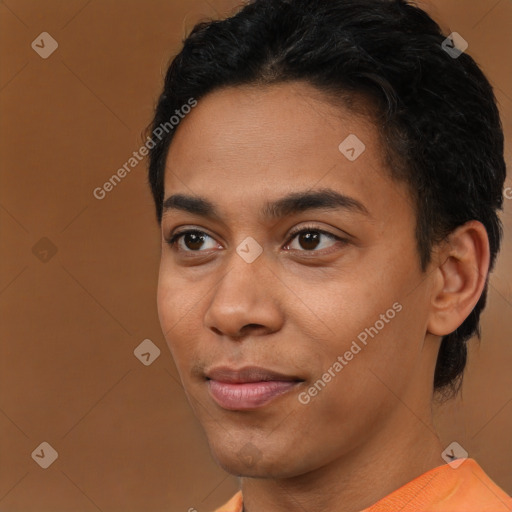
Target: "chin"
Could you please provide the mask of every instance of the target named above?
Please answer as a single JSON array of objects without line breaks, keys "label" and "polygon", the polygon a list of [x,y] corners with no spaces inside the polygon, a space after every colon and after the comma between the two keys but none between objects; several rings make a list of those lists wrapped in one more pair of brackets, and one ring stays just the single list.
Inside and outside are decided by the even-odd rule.
[{"label": "chin", "polygon": [[262,478],[267,478],[278,479],[296,476],[295,473],[284,471],[284,467],[276,468],[275,464],[269,464],[261,461],[248,464],[235,458],[217,460],[217,462],[223,470],[237,477]]},{"label": "chin", "polygon": [[211,447],[212,454],[217,464],[225,471],[233,475],[242,477],[263,478],[282,478],[296,476],[299,472],[293,472],[289,466],[293,463],[287,457],[287,453],[273,453],[268,448],[264,451],[250,441],[242,443],[233,448],[227,445],[219,447]]}]

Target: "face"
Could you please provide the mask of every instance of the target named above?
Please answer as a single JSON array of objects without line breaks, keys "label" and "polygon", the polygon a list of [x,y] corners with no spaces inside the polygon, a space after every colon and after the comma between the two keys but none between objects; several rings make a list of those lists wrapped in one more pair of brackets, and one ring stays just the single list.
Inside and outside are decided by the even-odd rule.
[{"label": "face", "polygon": [[326,465],[384,434],[384,426],[405,413],[403,402],[427,403],[431,395],[431,375],[435,358],[425,344],[430,280],[421,272],[414,234],[415,214],[407,187],[388,177],[377,129],[370,120],[328,103],[311,86],[297,82],[260,88],[234,87],[206,95],[179,125],[169,151],[165,179],[165,205],[162,223],[162,252],[158,291],[159,318],[190,404],[206,432],[213,455],[222,467],[238,475],[274,477],[296,476]]}]

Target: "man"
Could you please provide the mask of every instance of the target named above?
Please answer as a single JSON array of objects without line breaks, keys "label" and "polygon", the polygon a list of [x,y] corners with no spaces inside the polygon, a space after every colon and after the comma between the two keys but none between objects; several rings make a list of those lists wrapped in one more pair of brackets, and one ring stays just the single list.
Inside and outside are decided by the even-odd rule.
[{"label": "man", "polygon": [[213,457],[224,470],[241,477],[241,490],[219,511],[230,512],[435,510],[440,511],[511,511],[512,501],[457,444],[443,447],[432,424],[432,400],[453,396],[459,388],[466,359],[466,341],[478,331],[479,316],[485,304],[488,278],[500,246],[502,194],[505,172],[502,131],[492,89],[474,61],[444,36],[426,13],[400,0],[255,0],[228,20],[198,23],[169,67],[152,125],[149,179],[163,236],[158,292],[159,319],[191,405],[206,433]]}]

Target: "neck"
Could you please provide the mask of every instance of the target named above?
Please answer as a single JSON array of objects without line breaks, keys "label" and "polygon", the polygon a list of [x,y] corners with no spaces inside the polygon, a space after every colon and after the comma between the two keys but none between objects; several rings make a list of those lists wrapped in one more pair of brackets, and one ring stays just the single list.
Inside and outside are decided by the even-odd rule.
[{"label": "neck", "polygon": [[405,484],[429,470],[445,463],[441,456],[443,448],[433,426],[429,410],[421,419],[402,404],[399,411],[375,437],[365,442],[363,446],[344,454],[330,463],[304,474],[278,479],[242,478],[241,483],[244,505],[244,512],[258,512],[270,510],[277,512],[360,512]]}]

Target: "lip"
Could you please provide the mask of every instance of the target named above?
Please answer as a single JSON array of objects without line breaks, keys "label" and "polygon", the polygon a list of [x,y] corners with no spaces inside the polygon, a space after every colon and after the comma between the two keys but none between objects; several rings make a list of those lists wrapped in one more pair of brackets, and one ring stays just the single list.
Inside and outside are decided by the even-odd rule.
[{"label": "lip", "polygon": [[246,366],[236,370],[226,366],[218,366],[206,372],[205,376],[209,379],[221,382],[230,383],[246,383],[266,381],[293,381],[304,380],[297,376],[289,375],[261,367],[253,366]]},{"label": "lip", "polygon": [[214,368],[206,373],[209,393],[220,407],[230,410],[247,410],[259,408],[269,403],[281,395],[289,391],[304,380],[298,377],[255,366],[248,366],[238,369],[234,369],[225,366]]}]

